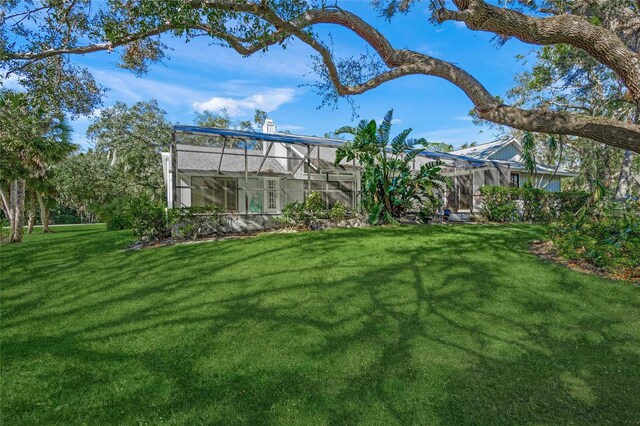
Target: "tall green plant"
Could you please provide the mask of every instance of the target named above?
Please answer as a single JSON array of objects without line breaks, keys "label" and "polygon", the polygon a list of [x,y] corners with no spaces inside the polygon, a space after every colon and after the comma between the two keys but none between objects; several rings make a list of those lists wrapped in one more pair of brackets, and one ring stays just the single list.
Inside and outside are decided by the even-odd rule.
[{"label": "tall green plant", "polygon": [[350,134],[354,136],[353,141],[340,146],[336,153],[336,165],[345,159],[349,161],[357,160],[363,169],[362,174],[362,200],[364,209],[369,213],[370,223],[393,223],[409,209],[422,205],[425,201],[436,202],[437,198],[434,191],[440,187],[453,184],[449,178],[440,174],[442,162],[435,161],[422,165],[418,171],[412,172],[411,162],[423,148],[416,149],[407,138],[412,129],[405,129],[392,139],[391,136],[393,110],[389,110],[378,127],[375,121],[361,120],[357,127],[346,126],[336,130],[337,134]]}]

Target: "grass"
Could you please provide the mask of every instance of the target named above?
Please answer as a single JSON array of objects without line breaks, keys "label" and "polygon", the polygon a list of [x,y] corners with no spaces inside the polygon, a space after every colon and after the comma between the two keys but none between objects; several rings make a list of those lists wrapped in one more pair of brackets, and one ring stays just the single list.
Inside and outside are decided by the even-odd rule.
[{"label": "grass", "polygon": [[9,424],[290,424],[364,423],[369,424],[637,424],[640,420],[640,287],[580,274],[529,255],[528,246],[543,230],[534,226],[395,227],[265,235],[256,238],[176,246],[133,252],[119,250],[132,240],[128,232],[106,232],[100,227],[60,227],[54,235],[29,235],[22,244],[1,247],[1,424]]}]

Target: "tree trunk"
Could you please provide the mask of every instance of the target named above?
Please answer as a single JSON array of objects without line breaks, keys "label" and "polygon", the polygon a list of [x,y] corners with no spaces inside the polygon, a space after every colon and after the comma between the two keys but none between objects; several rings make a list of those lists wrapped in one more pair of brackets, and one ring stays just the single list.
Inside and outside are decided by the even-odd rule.
[{"label": "tree trunk", "polygon": [[29,209],[28,214],[28,234],[32,234],[35,223],[35,219],[36,215],[35,209],[33,207]]},{"label": "tree trunk", "polygon": [[11,233],[9,241],[12,243],[22,241],[23,234],[24,218],[25,196],[25,179],[19,179],[11,182],[9,216],[11,228]]},{"label": "tree trunk", "polygon": [[38,192],[37,197],[40,208],[41,221],[42,223],[44,233],[50,233],[51,231],[49,227],[49,222],[50,214],[49,209],[42,194]]},{"label": "tree trunk", "polygon": [[632,173],[632,165],[633,155],[631,151],[627,150],[624,155],[617,188],[615,195],[615,200],[622,200],[626,199],[628,194],[629,188],[631,184]]}]

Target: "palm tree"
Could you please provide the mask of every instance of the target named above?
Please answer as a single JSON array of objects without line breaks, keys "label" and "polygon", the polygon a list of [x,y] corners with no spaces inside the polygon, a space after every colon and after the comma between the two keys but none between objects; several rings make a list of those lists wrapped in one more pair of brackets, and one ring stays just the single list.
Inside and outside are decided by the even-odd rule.
[{"label": "palm tree", "polygon": [[[70,143],[70,128],[61,114],[52,114],[40,106],[31,104],[26,94],[5,90],[0,92],[0,204],[4,213],[9,220],[11,230],[9,242],[20,242],[22,239],[25,209],[25,195],[27,183],[37,186],[46,179],[48,167],[54,162],[59,161],[75,149],[74,145]],[[40,186],[40,197],[46,192]],[[43,217],[47,220],[48,215],[45,211]]]},{"label": "palm tree", "polygon": [[362,192],[363,206],[369,214],[370,223],[393,223],[409,209],[417,206],[421,207],[426,203],[438,203],[434,190],[451,183],[450,179],[440,174],[442,162],[436,161],[422,165],[417,172],[413,172],[410,164],[423,148],[414,148],[413,143],[407,139],[412,129],[406,129],[391,140],[390,132],[393,110],[389,110],[378,127],[375,121],[361,120],[357,127],[346,126],[336,130],[337,134],[347,133],[354,136],[353,141],[340,146],[336,153],[336,165],[344,159],[349,161],[358,160],[363,168],[362,181]]}]

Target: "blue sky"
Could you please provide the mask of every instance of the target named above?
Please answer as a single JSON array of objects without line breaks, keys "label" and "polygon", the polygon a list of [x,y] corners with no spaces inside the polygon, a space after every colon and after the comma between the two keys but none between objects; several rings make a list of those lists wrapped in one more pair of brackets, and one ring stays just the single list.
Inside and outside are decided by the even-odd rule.
[{"label": "blue sky", "polygon": [[[116,67],[117,55],[104,52],[74,58],[93,72],[98,82],[110,89],[104,100],[104,108],[118,101],[131,103],[156,98],[170,121],[185,124],[192,124],[196,110],[216,110],[225,105],[236,120],[252,119],[255,107],[266,110],[279,129],[309,135],[320,135],[352,122],[352,110],[344,100],[335,111],[328,107],[320,109],[321,97],[304,85],[317,79],[310,68],[313,51],[296,40],[283,49],[275,46],[265,54],[260,53],[245,59],[230,49],[210,44],[205,38],[198,38],[188,43],[165,35],[163,39],[172,49],[163,63],[154,64],[146,75],[139,77]],[[418,3],[407,16],[399,15],[390,22],[378,17],[367,1],[340,1],[339,6],[357,13],[387,36],[395,47],[416,50],[457,64],[475,76],[495,95],[505,95],[521,65],[514,58],[516,54],[528,54],[532,48],[513,39],[499,49],[491,40],[493,35],[471,31],[456,23],[446,23],[441,26],[429,24],[426,3]],[[394,110],[396,132],[411,126],[413,137],[425,137],[430,141],[446,142],[458,146],[465,142],[487,142],[496,136],[490,128],[474,126],[467,114],[473,105],[458,88],[445,81],[430,76],[410,76],[387,83],[367,93],[353,98],[358,106],[359,118],[380,119],[389,108]],[[364,52],[364,44],[346,30],[325,25],[315,27],[322,34],[331,33],[336,53],[347,56]],[[91,118],[81,118],[73,122],[75,142],[88,147],[85,132]]]}]

